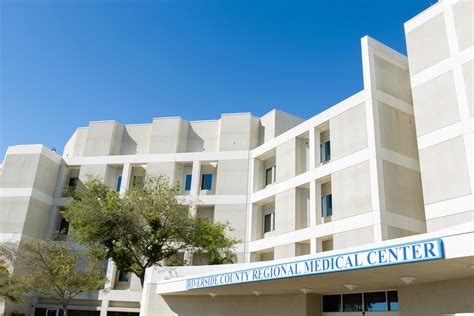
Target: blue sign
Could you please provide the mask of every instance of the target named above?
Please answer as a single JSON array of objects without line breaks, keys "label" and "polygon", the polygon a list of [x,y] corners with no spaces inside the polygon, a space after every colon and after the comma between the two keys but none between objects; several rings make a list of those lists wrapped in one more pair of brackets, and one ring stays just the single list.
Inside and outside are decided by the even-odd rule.
[{"label": "blue sign", "polygon": [[443,248],[441,239],[432,239],[428,240],[415,242],[366,250],[349,253],[317,258],[311,258],[299,261],[289,262],[218,274],[188,279],[186,286],[187,290],[252,282],[311,275],[343,271],[376,267],[422,261],[433,260],[444,258]]}]

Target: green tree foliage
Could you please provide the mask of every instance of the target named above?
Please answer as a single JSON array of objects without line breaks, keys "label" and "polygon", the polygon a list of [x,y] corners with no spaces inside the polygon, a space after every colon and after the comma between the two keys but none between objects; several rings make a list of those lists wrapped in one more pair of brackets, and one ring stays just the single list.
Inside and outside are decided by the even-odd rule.
[{"label": "green tree foliage", "polygon": [[6,268],[6,262],[2,261],[0,264],[0,297],[14,303],[22,301],[22,295],[27,292],[28,292],[28,288],[21,278],[17,277],[14,277],[12,273]]},{"label": "green tree foliage", "polygon": [[67,316],[67,309],[70,301],[79,294],[103,288],[105,281],[105,277],[102,264],[95,256],[84,250],[79,251],[75,249],[72,243],[59,241],[29,240],[25,240],[19,244],[6,244],[1,246],[0,250],[0,254],[6,258],[11,262],[14,268],[13,279],[20,280],[23,290],[33,292],[41,296],[55,300],[63,307],[65,316]]},{"label": "green tree foliage", "polygon": [[110,189],[101,179],[93,178],[86,182],[84,186],[76,188],[71,195],[73,199],[62,214],[69,223],[78,241],[84,244],[101,247],[104,251],[104,256],[113,260],[119,270],[125,273],[131,272],[138,276],[143,284],[146,269],[154,265],[161,265],[176,258],[177,254],[189,248],[194,252],[207,254],[210,264],[223,263],[230,263],[234,261],[233,247],[240,241],[229,237],[226,233],[230,228],[227,223],[217,223],[200,219],[190,215],[188,206],[180,203],[177,197],[180,191],[179,186],[170,186],[167,178],[163,176],[157,177],[148,177],[132,186],[122,199],[116,191]]}]

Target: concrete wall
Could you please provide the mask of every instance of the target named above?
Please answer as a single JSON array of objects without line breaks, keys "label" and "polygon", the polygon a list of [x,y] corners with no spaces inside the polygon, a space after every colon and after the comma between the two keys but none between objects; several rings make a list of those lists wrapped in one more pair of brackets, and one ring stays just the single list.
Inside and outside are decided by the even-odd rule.
[{"label": "concrete wall", "polygon": [[368,147],[367,128],[365,109],[365,104],[360,104],[338,115],[330,120],[331,157],[332,161]]},{"label": "concrete wall", "polygon": [[419,172],[396,164],[391,163],[387,161],[382,162],[384,184],[383,182],[385,197],[385,207],[386,211],[398,214],[407,217],[413,218],[425,222],[424,203],[421,191],[421,180]]},{"label": "concrete wall", "polygon": [[98,156],[115,155],[120,154],[122,136],[124,128],[115,121],[98,121],[96,122],[90,122],[88,129],[84,152],[84,156]]},{"label": "concrete wall", "polygon": [[400,316],[409,316],[413,315],[422,316],[427,316],[462,313],[472,313],[474,310],[474,277],[469,278],[458,279],[420,284],[402,287],[398,289],[400,305]]},{"label": "concrete wall", "polygon": [[172,153],[185,151],[185,142],[188,129],[188,123],[179,117],[172,117],[168,118],[155,118],[152,123],[149,150],[149,154],[166,153]]},{"label": "concrete wall", "polygon": [[186,147],[186,152],[216,152],[218,147],[218,132],[219,122],[216,120],[212,120],[208,121],[201,121],[189,122]]},{"label": "concrete wall", "polygon": [[261,144],[265,143],[299,124],[305,120],[290,114],[275,109],[260,118],[261,126],[259,135],[260,143]]},{"label": "concrete wall", "polygon": [[277,171],[276,174],[276,178],[277,182],[283,181],[293,177],[297,174],[297,167],[296,169],[297,161],[297,143],[296,138],[292,138],[284,143],[277,147],[276,152],[276,167]]},{"label": "concrete wall", "polygon": [[332,220],[337,220],[372,211],[370,181],[369,164],[368,162],[364,162],[334,173],[331,178],[333,210]]},{"label": "concrete wall", "polygon": [[242,241],[246,240],[245,239],[245,232],[246,212],[247,208],[245,204],[216,204],[214,210],[214,220],[220,222],[228,222],[234,230],[228,233],[229,235]]},{"label": "concrete wall", "polygon": [[446,29],[444,15],[440,13],[425,23],[406,34],[407,48],[411,75],[414,75],[441,61],[449,56],[449,49]]},{"label": "concrete wall", "polygon": [[276,195],[275,200],[275,234],[280,234],[288,232],[295,230],[296,226],[296,188],[292,188]]},{"label": "concrete wall", "polygon": [[452,71],[449,71],[413,89],[414,108],[416,121],[417,135],[420,136],[459,121],[460,117],[457,102],[456,90]]},{"label": "concrete wall", "polygon": [[230,114],[222,115],[220,122],[219,141],[219,151],[240,150],[247,150],[252,148],[256,145],[256,141],[258,138],[258,129],[252,128],[252,124],[254,124],[254,117],[252,117],[250,113],[243,113],[241,114]]},{"label": "concrete wall", "polygon": [[361,228],[347,231],[334,234],[333,237],[333,245],[334,249],[341,249],[361,245],[368,244],[374,242],[374,230],[373,226],[369,226]]},{"label": "concrete wall", "polygon": [[468,164],[466,157],[464,146],[464,141],[462,137],[457,137],[427,148],[420,151],[421,172],[423,187],[423,195],[426,204],[429,204],[466,195],[471,194],[472,190],[470,184]]},{"label": "concrete wall", "polygon": [[72,157],[83,156],[86,142],[87,140],[88,128],[83,127],[77,129],[72,136],[68,141],[65,146],[63,151],[63,155],[66,157]]},{"label": "concrete wall", "polygon": [[[242,296],[217,296],[213,298],[210,296],[170,296],[172,295],[161,296],[155,295],[147,300],[147,309],[143,316],[160,315],[166,316],[185,315],[210,315],[219,316],[238,315],[255,316],[265,315],[286,316],[290,315],[299,316],[316,316],[321,315],[320,302],[320,295],[312,294],[306,295],[300,294],[263,295],[259,296],[252,295]],[[153,285],[148,291],[154,293]]]},{"label": "concrete wall", "polygon": [[410,80],[408,69],[403,68],[396,64],[391,60],[378,56],[374,56],[375,88],[410,104],[412,103]]},{"label": "concrete wall", "polygon": [[243,195],[247,194],[248,180],[248,160],[222,160],[218,162],[218,169],[216,181],[216,194],[237,195],[235,194]]},{"label": "concrete wall", "polygon": [[120,154],[123,155],[148,154],[150,147],[150,143],[151,137],[152,125],[148,124],[138,124],[136,125],[126,125],[125,124],[121,142],[122,140]]},{"label": "concrete wall", "polygon": [[[0,233],[12,237],[19,238],[23,235],[39,238],[45,238],[47,234],[48,225],[51,209],[52,198],[54,195],[61,159],[58,155],[41,145],[26,145],[24,146],[15,146],[8,149],[0,176],[0,189],[10,194],[3,193],[0,198]],[[4,238],[0,236],[0,241]]]},{"label": "concrete wall", "polygon": [[418,159],[418,151],[416,135],[415,120],[413,116],[392,107],[381,102],[378,102],[378,111],[380,126],[383,126],[380,130],[380,138],[381,146],[392,151],[402,154],[413,159]]}]

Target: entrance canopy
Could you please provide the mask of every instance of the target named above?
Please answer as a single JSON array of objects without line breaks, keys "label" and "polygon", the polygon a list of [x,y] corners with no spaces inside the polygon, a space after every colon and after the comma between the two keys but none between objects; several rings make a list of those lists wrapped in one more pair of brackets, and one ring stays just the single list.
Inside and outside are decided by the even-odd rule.
[{"label": "entrance canopy", "polygon": [[474,235],[472,223],[434,233],[429,233],[341,250],[327,252],[287,259],[243,264],[209,266],[156,268],[148,272],[147,283],[157,283],[157,295],[248,295],[298,293],[337,293],[347,291],[356,287],[358,291],[366,291],[395,288],[405,285],[409,282],[419,283],[461,278],[474,275]]}]

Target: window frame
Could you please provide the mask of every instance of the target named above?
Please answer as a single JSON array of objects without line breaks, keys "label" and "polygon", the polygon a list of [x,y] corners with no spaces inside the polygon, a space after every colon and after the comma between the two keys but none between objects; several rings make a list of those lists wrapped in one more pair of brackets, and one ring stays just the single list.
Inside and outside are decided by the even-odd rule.
[{"label": "window frame", "polygon": [[[275,230],[275,211],[272,211],[265,214],[264,213],[263,220],[263,234],[269,233]],[[267,226],[266,224],[266,220],[269,215],[270,218],[269,225],[269,229],[267,232],[266,228]]]},{"label": "window frame", "polygon": [[[189,191],[191,190],[192,182],[192,174],[185,174],[184,189],[185,191]],[[189,178],[189,183],[188,181]]]},{"label": "window frame", "polygon": [[[274,183],[275,183],[276,177],[276,166],[274,165],[270,167],[265,169],[265,186],[268,186]],[[270,183],[269,181],[269,177],[268,175],[270,171]]]},{"label": "window frame", "polygon": [[[203,173],[201,177],[201,190],[208,191],[212,191],[213,185],[213,173]],[[205,188],[206,180],[206,178],[210,178],[210,188]]]},{"label": "window frame", "polygon": [[116,188],[115,192],[116,190],[116,192],[120,192],[121,188],[122,181],[122,177],[121,175],[117,177]]}]

